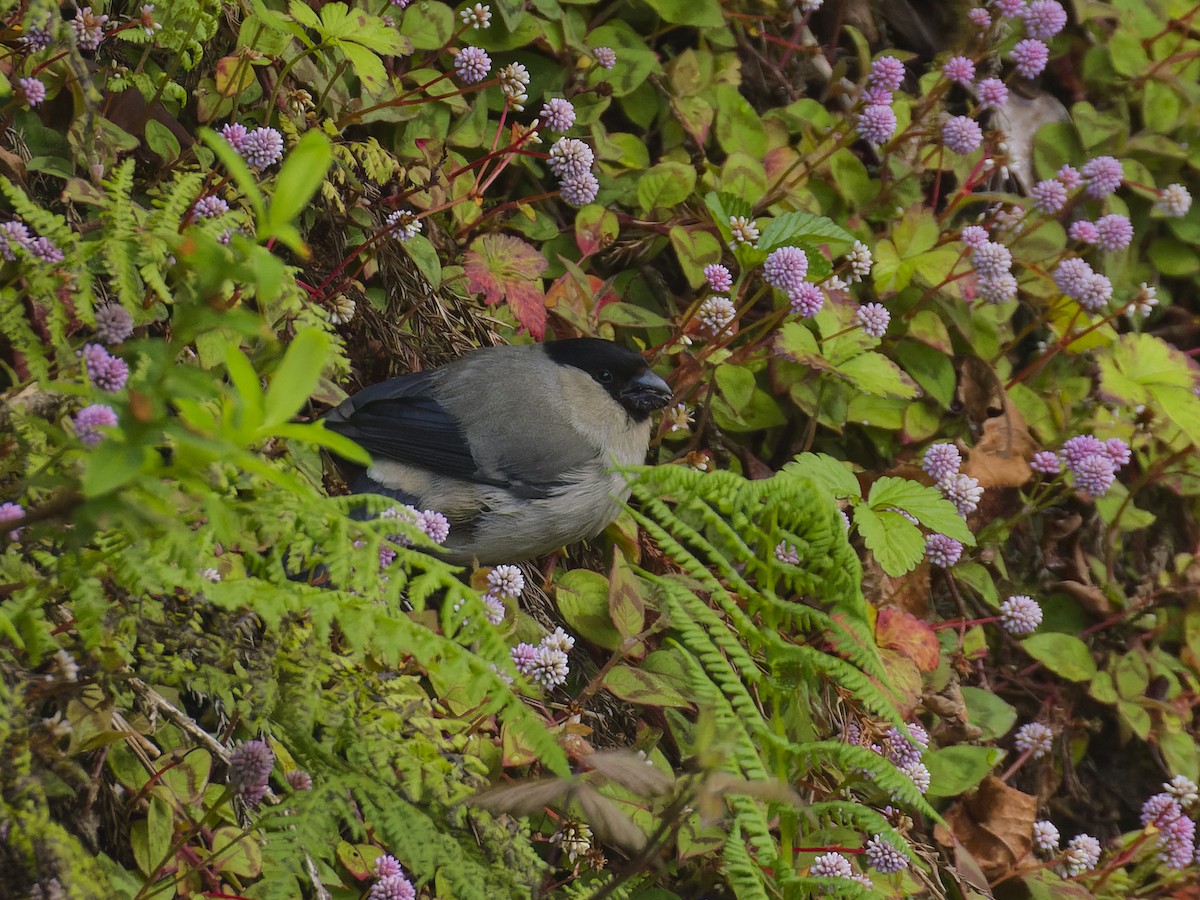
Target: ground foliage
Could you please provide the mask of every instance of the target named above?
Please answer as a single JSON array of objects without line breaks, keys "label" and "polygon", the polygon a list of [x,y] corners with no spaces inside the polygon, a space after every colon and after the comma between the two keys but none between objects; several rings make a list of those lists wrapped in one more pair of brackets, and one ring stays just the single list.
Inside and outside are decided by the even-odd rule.
[{"label": "ground foliage", "polygon": [[[1200,165],[1200,10],[1186,2],[798,3],[649,0],[472,4],[196,0],[77,8],[32,0],[4,4],[0,74],[0,352],[0,748],[0,895],[16,897],[805,897],[809,896],[1194,897],[1200,613],[1197,330],[1200,217],[1188,194]],[[587,334],[644,348],[676,391],[627,514],[593,547],[538,570],[461,572],[431,557],[424,520],[354,518],[327,451],[363,458],[316,417],[346,389],[444,361],[479,344]]]}]

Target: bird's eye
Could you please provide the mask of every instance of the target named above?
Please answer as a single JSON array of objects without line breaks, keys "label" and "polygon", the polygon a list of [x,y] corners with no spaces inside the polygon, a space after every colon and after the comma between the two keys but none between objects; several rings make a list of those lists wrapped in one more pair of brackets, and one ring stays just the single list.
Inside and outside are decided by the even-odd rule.
[{"label": "bird's eye", "polygon": [[613,381],[614,377],[610,370],[605,369],[600,371],[597,376],[598,380],[601,384],[608,384]]}]

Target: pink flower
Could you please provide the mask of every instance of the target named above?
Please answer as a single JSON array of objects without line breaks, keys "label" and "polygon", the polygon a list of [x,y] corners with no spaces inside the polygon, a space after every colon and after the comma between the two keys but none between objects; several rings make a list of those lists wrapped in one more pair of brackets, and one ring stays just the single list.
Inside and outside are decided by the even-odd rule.
[{"label": "pink flower", "polygon": [[1041,40],[1048,40],[1058,34],[1065,26],[1067,22],[1067,13],[1057,0],[1032,0],[1022,12],[1027,32],[1030,37]]},{"label": "pink flower", "polygon": [[889,56],[883,56],[876,59],[872,65],[867,81],[867,85],[882,87],[889,91],[895,91],[899,89],[903,82],[905,75],[905,66],[899,59]]},{"label": "pink flower", "polygon": [[789,299],[792,312],[803,318],[810,318],[814,316],[822,309],[824,301],[824,293],[817,285],[805,282],[789,293]]},{"label": "pink flower", "polygon": [[860,307],[856,313],[856,319],[863,332],[874,338],[882,338],[886,332],[890,322],[890,313],[882,304],[874,303],[869,303]]},{"label": "pink flower", "polygon": [[793,291],[803,283],[808,269],[808,262],[805,252],[799,248],[785,245],[774,250],[768,256],[763,266],[764,280],[772,286],[786,292]]},{"label": "pink flower", "polygon": [[1016,44],[1012,51],[1011,55],[1017,71],[1021,76],[1030,79],[1034,78],[1043,71],[1048,61],[1049,53],[1048,47],[1041,41],[1034,39],[1024,39]]},{"label": "pink flower", "polygon": [[704,268],[704,275],[711,290],[718,293],[725,293],[729,291],[733,283],[732,276],[729,270],[725,266],[718,264],[712,264]]},{"label": "pink flower", "polygon": [[617,54],[611,47],[599,47],[592,50],[593,57],[598,65],[604,69],[609,70],[615,67],[617,60]]},{"label": "pink flower", "polygon": [[1121,185],[1123,178],[1122,164],[1115,158],[1111,156],[1100,156],[1090,160],[1082,167],[1081,172],[1086,193],[1089,197],[1100,199],[1114,193]]},{"label": "pink flower", "polygon": [[490,72],[492,63],[488,54],[479,47],[469,46],[462,49],[457,55],[454,62],[456,72],[461,81],[465,84],[477,84],[483,81]]},{"label": "pink flower", "polygon": [[1132,240],[1135,231],[1130,221],[1126,216],[1118,214],[1108,214],[1098,219],[1095,225],[1097,235],[1095,243],[1103,249],[1109,251],[1114,251],[1122,249],[1128,246]]},{"label": "pink flower", "polygon": [[544,104],[539,114],[539,118],[543,126],[548,130],[561,133],[569,130],[574,123],[576,115],[573,104],[564,98],[552,98]]},{"label": "pink flower", "polygon": [[1003,81],[995,78],[988,78],[980,81],[977,86],[979,101],[986,108],[998,108],[1004,105],[1008,97],[1008,90]]},{"label": "pink flower", "polygon": [[1070,224],[1068,231],[1068,237],[1073,241],[1090,244],[1095,243],[1098,237],[1098,232],[1095,224],[1087,220],[1078,220]]},{"label": "pink flower", "polygon": [[943,126],[942,137],[947,148],[963,156],[979,148],[983,137],[981,128],[975,120],[965,116],[955,116],[947,121]]},{"label": "pink flower", "polygon": [[118,423],[118,418],[114,410],[109,406],[102,404],[93,404],[83,408],[73,417],[73,423],[77,436],[87,446],[96,446],[105,436],[98,430],[102,427],[116,427]]},{"label": "pink flower", "polygon": [[942,69],[943,75],[952,82],[962,85],[968,85],[975,77],[975,66],[972,60],[963,56],[953,56],[945,63]]},{"label": "pink flower", "polygon": [[856,126],[858,134],[865,140],[872,144],[880,145],[886,142],[893,134],[897,124],[895,114],[889,106],[873,105],[865,108],[858,116]]}]

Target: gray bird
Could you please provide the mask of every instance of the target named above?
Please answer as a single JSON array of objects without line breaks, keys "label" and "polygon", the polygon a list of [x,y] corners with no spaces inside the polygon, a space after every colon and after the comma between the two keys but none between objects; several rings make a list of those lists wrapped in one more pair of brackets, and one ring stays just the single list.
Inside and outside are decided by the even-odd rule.
[{"label": "gray bird", "polygon": [[651,429],[650,413],[668,404],[672,391],[636,351],[606,340],[585,338],[480,349],[437,369],[390,379],[354,394],[324,416],[329,428],[359,443],[371,456],[374,464],[351,482],[355,493],[378,493],[417,507],[440,511],[452,525],[442,555],[452,562],[490,565],[529,559],[598,534],[616,518],[629,489],[613,468],[644,463]]}]

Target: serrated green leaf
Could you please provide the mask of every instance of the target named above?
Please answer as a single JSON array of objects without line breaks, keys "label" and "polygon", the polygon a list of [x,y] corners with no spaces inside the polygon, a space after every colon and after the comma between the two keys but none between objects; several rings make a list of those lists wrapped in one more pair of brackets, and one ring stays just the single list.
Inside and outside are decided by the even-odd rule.
[{"label": "serrated green leaf", "polygon": [[835,498],[861,499],[861,489],[858,481],[848,464],[824,453],[802,453],[782,468],[785,473],[810,480],[818,487],[827,491]]},{"label": "serrated green leaf", "polygon": [[867,499],[868,505],[875,510],[892,507],[906,511],[932,531],[944,534],[968,545],[974,545],[974,537],[953,504],[941,495],[937,489],[911,480],[892,476],[883,476],[873,483]]},{"label": "serrated green leaf", "polygon": [[[787,245],[811,248],[828,245],[832,255],[836,257],[850,249],[856,240],[854,236],[828,218],[801,211],[793,211],[775,217],[762,228],[758,245],[761,250],[768,251]],[[810,262],[815,251],[809,251]]]},{"label": "serrated green leaf", "polygon": [[925,542],[920,529],[898,513],[883,510],[878,511],[860,503],[854,508],[853,520],[866,545],[886,573],[894,577],[900,576],[914,569],[924,556]]}]

